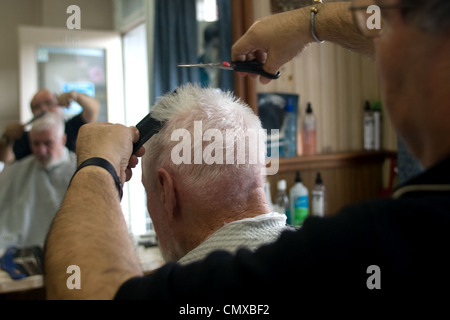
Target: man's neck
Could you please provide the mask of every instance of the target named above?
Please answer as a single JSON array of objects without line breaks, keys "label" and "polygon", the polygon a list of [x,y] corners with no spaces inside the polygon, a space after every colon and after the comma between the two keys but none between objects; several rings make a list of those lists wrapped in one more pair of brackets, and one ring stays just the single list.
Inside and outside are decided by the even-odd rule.
[{"label": "man's neck", "polygon": [[253,217],[271,212],[267,202],[263,187],[254,189],[248,196],[245,201],[242,199],[238,202],[234,203],[220,204],[207,206],[203,203],[198,203],[187,205],[185,215],[187,219],[183,221],[184,241],[184,255],[199,245],[205,240],[225,225],[231,222]]}]

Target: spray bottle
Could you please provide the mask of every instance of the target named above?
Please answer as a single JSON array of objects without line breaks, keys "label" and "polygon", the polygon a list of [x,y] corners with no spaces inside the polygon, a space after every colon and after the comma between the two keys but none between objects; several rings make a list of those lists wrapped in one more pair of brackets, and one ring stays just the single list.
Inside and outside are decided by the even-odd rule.
[{"label": "spray bottle", "polygon": [[364,140],[363,142],[364,146],[364,150],[373,150],[375,147],[375,137],[374,126],[375,122],[372,110],[369,101],[365,101],[364,112],[363,122],[364,134]]},{"label": "spray bottle", "polygon": [[303,123],[302,137],[303,147],[303,155],[312,155],[316,154],[316,120],[312,108],[311,103],[308,103],[305,117]]},{"label": "spray bottle", "polygon": [[275,198],[274,207],[274,211],[279,213],[284,214],[288,217],[286,222],[287,224],[291,224],[290,210],[289,205],[289,199],[287,195],[286,188],[286,180],[283,179],[278,181],[277,186],[278,191],[276,196]]},{"label": "spray bottle", "polygon": [[317,174],[314,188],[312,192],[312,215],[314,216],[323,217],[325,216],[326,208],[326,187],[324,186],[320,172],[317,173]]},{"label": "spray bottle", "polygon": [[381,148],[381,140],[382,138],[381,133],[382,127],[381,106],[381,102],[379,101],[374,101],[372,105],[372,109],[374,120],[374,149],[376,150],[380,150]]}]

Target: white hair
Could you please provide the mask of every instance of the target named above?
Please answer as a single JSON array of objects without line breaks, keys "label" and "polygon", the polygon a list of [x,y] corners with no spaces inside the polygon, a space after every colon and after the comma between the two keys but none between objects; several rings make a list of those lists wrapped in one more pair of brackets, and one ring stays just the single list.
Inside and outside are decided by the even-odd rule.
[{"label": "white hair", "polygon": [[56,134],[58,138],[62,137],[64,135],[65,127],[64,121],[62,116],[56,113],[50,112],[46,112],[45,114],[38,118],[34,121],[31,128],[31,132],[37,132],[52,129],[54,129]]},{"label": "white hair", "polygon": [[[231,204],[245,199],[248,193],[257,187],[263,186],[262,174],[265,166],[265,132],[262,128],[260,119],[256,116],[250,107],[235,97],[229,92],[223,92],[217,89],[203,88],[193,85],[185,85],[174,92],[163,96],[151,110],[151,114],[155,119],[166,122],[161,131],[147,142],[143,164],[149,172],[147,176],[150,182],[150,186],[154,187],[157,170],[164,167],[183,187],[189,194],[207,202],[214,201],[214,199],[227,201]],[[178,129],[186,129],[194,138],[194,128],[197,121],[201,122],[202,138],[206,131],[211,129],[225,137],[227,130],[235,133],[231,146],[223,140],[223,157],[232,149],[234,157],[232,163],[225,161],[221,164],[206,164],[203,160],[201,164],[188,163],[175,164],[171,157],[173,148],[181,142],[171,140],[173,132]],[[194,149],[201,145],[202,154],[210,142],[192,140],[191,147],[191,161],[194,157]],[[246,138],[250,131],[259,133],[256,148],[247,144]],[[245,143],[245,162],[238,162],[238,143]],[[256,158],[264,161],[250,162]]]}]

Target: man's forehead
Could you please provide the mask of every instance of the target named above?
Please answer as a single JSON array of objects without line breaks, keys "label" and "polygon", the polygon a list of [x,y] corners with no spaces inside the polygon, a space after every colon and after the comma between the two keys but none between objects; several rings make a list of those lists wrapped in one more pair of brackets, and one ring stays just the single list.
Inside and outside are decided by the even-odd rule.
[{"label": "man's forehead", "polygon": [[35,95],[33,98],[32,103],[36,102],[37,101],[54,100],[56,100],[56,98],[54,95],[54,94],[47,90],[42,90],[35,94]]},{"label": "man's forehead", "polygon": [[48,128],[40,130],[34,130],[30,131],[30,139],[35,139],[45,137],[52,137],[56,136],[56,129],[52,127]]}]

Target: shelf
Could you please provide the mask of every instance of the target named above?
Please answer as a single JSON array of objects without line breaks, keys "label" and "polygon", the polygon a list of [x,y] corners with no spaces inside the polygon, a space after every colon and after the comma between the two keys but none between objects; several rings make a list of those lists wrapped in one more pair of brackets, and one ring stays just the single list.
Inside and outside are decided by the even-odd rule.
[{"label": "shelf", "polygon": [[275,199],[277,191],[277,182],[282,179],[287,181],[287,191],[295,184],[295,171],[301,171],[302,183],[311,191],[315,184],[316,175],[320,171],[322,178],[327,189],[327,210],[326,215],[331,215],[336,213],[344,206],[357,202],[379,197],[385,188],[383,183],[384,165],[387,160],[395,160],[397,156],[397,152],[382,150],[380,151],[358,151],[342,152],[330,154],[322,154],[292,158],[281,158],[279,162],[279,169],[276,175],[268,176],[267,180],[270,184],[272,199]]},{"label": "shelf", "polygon": [[280,158],[279,163],[279,168],[278,172],[286,172],[298,170],[332,168],[357,165],[378,162],[382,162],[388,158],[394,158],[398,155],[393,151],[380,150],[382,151],[355,151],[335,153],[325,154],[320,154],[308,156],[303,156],[292,158]]}]

